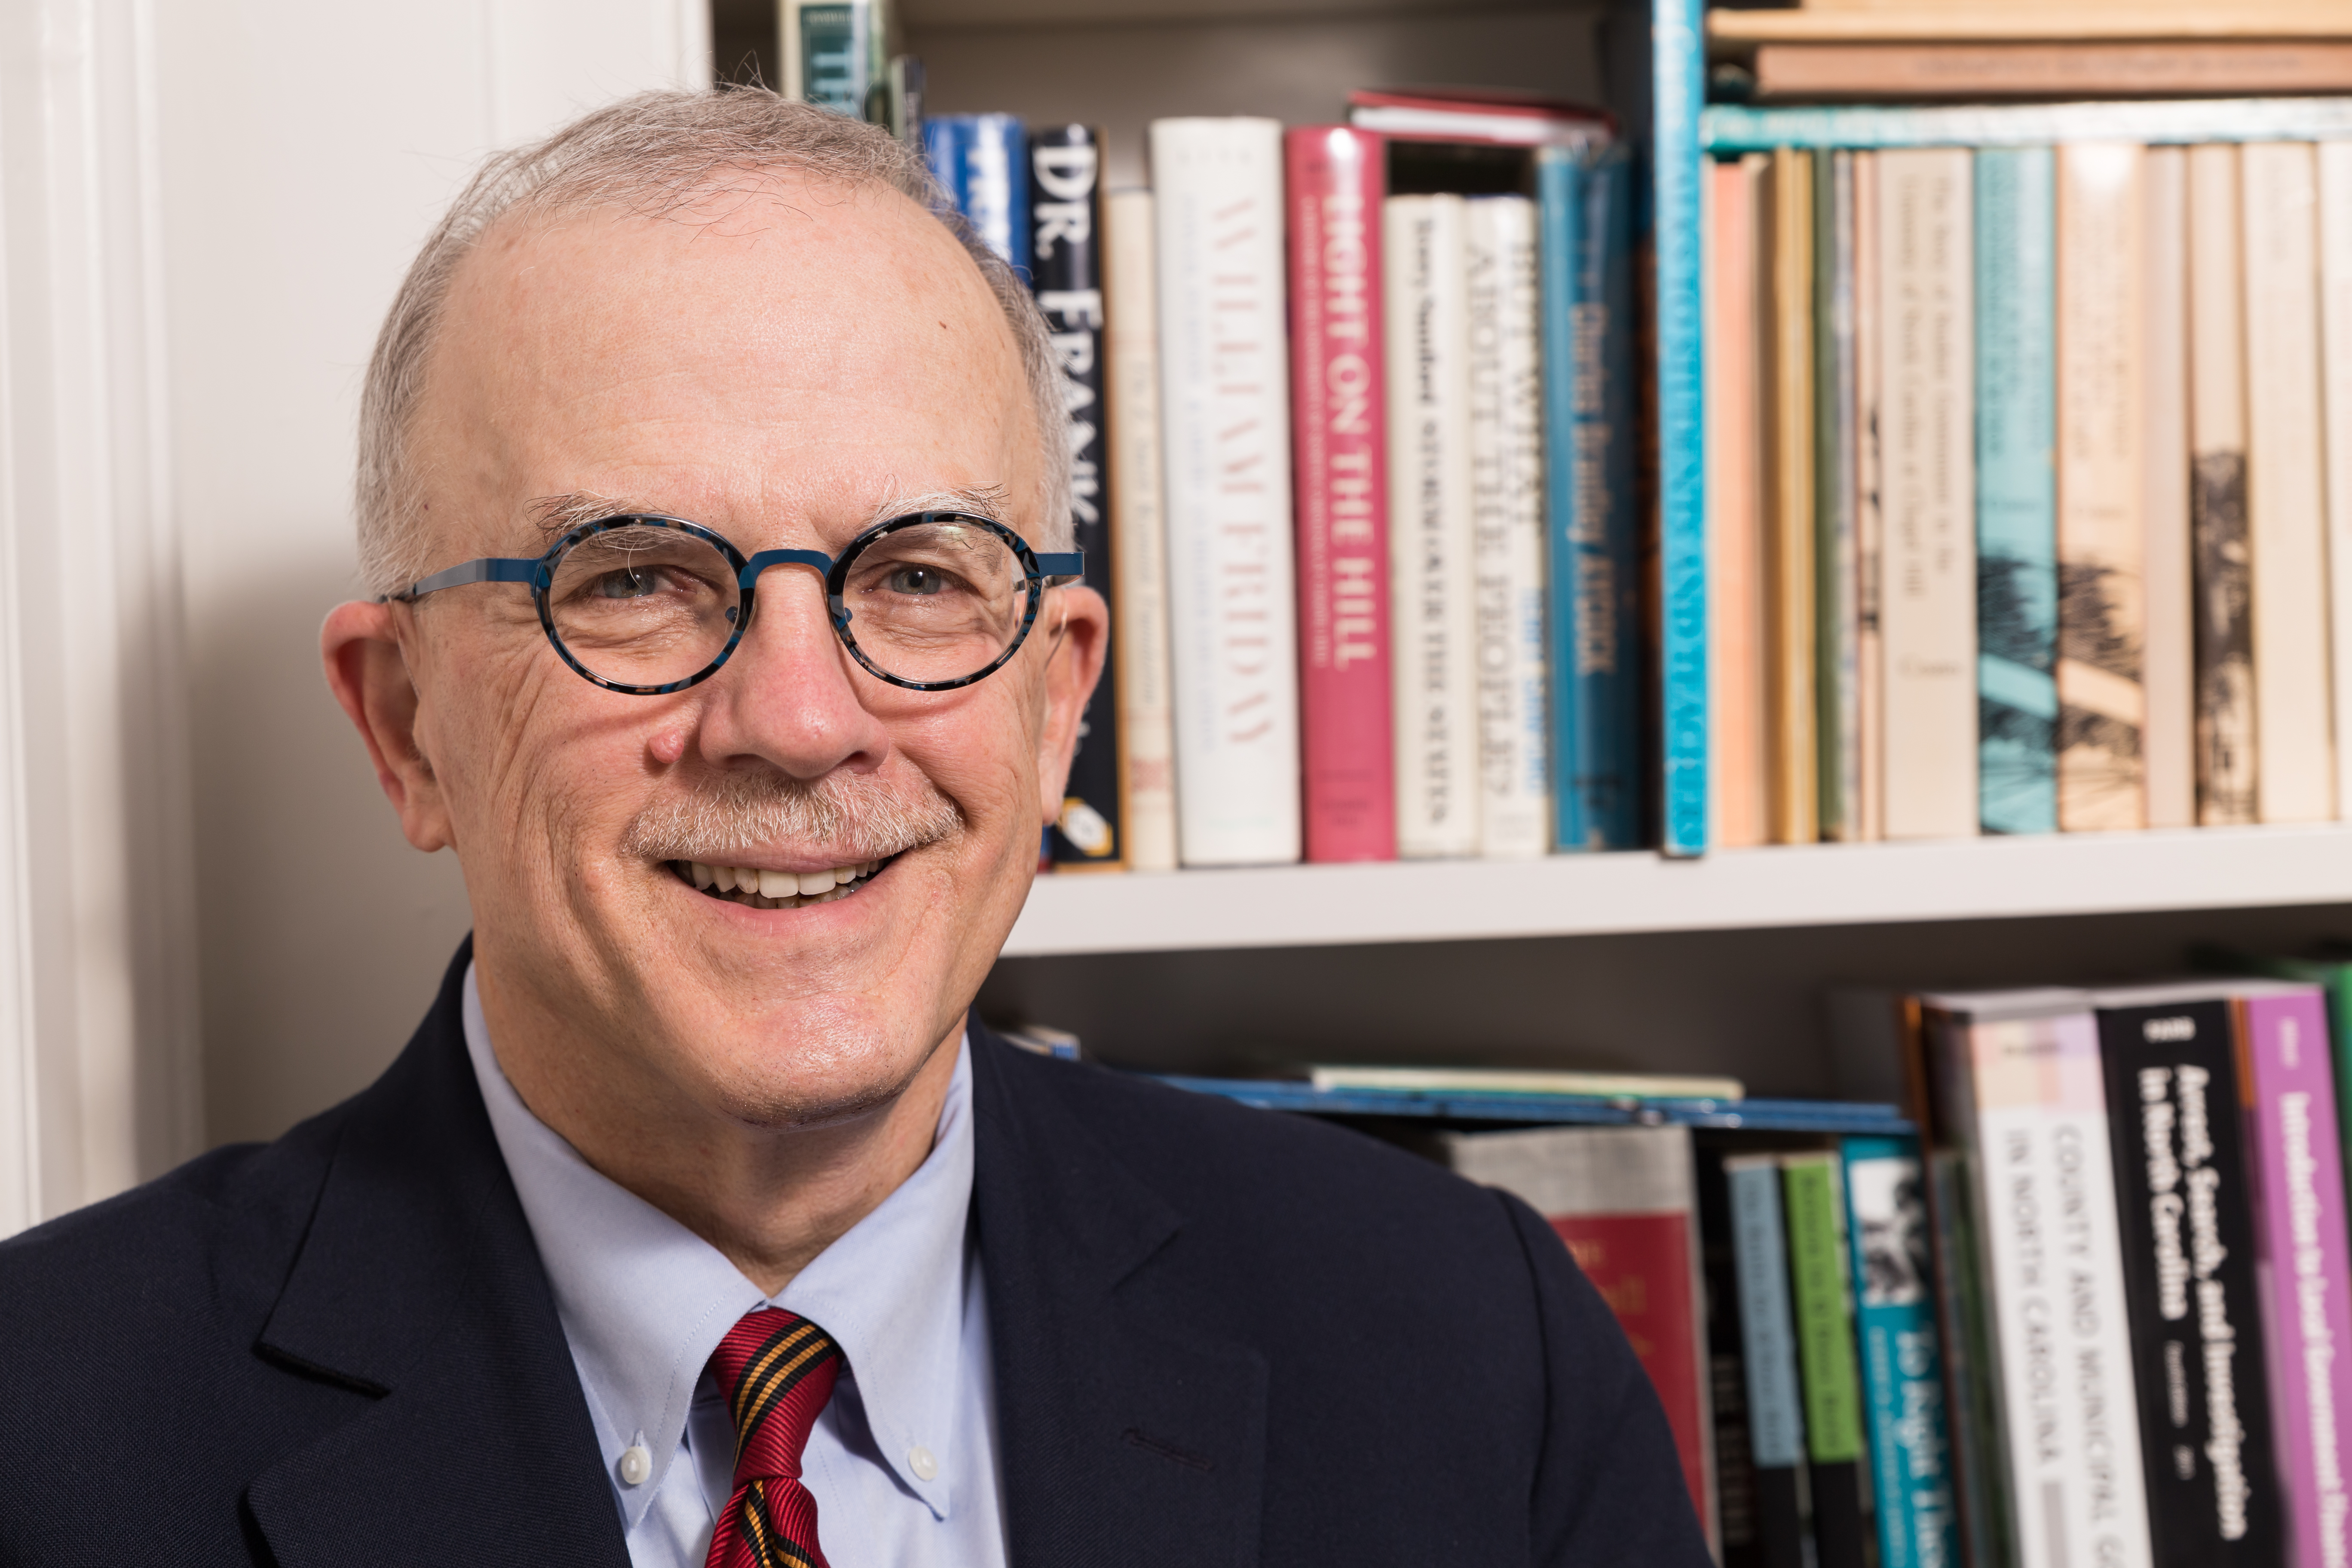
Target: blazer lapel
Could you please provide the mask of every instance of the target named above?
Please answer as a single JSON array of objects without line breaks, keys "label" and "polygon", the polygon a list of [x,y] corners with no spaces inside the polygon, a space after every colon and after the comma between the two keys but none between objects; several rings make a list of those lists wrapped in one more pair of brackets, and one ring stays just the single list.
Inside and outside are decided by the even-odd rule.
[{"label": "blazer lapel", "polygon": [[262,1352],[294,1370],[380,1395],[366,1412],[263,1473],[247,1493],[252,1516],[281,1568],[503,1561],[626,1565],[627,1551],[583,1396],[526,1220],[507,1174],[465,1052],[457,998],[471,944],[460,950],[432,1012],[394,1068],[353,1104],[299,1254],[259,1343]]},{"label": "blazer lapel", "polygon": [[976,1115],[975,1218],[989,1306],[1010,1560],[1024,1568],[1226,1564],[1247,1568],[1257,1562],[1265,1449],[1265,1362],[1253,1348],[1195,1332],[1150,1302],[1151,1261],[1181,1228],[1181,1215],[1112,1156],[1064,1101],[1053,1075],[1068,1069],[1020,1057],[974,1019],[971,1026]]}]

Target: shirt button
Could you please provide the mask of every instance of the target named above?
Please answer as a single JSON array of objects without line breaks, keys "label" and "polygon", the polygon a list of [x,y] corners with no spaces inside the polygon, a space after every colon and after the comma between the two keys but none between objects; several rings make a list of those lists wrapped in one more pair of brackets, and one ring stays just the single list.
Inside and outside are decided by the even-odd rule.
[{"label": "shirt button", "polygon": [[936,1458],[927,1447],[917,1445],[909,1449],[907,1456],[908,1466],[919,1479],[927,1482],[935,1479],[939,1468]]},{"label": "shirt button", "polygon": [[619,1473],[624,1483],[632,1487],[642,1485],[649,1479],[653,1468],[648,1448],[640,1442],[630,1447],[624,1451],[619,1462]]}]

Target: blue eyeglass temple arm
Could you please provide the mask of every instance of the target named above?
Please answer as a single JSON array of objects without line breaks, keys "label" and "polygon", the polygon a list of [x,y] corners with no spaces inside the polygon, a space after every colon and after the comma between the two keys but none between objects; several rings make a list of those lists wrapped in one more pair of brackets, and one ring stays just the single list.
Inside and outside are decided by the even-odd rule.
[{"label": "blue eyeglass temple arm", "polygon": [[[485,582],[535,583],[542,564],[539,558],[482,558],[457,565],[382,596],[383,601],[410,602],[425,595],[450,587]],[[747,592],[765,570],[776,565],[803,563],[829,575],[835,559],[814,551],[778,550],[760,552],[750,558],[740,576],[740,586]],[[1084,552],[1037,552],[1034,557],[1041,576],[1050,580],[1077,579],[1084,574]]]}]

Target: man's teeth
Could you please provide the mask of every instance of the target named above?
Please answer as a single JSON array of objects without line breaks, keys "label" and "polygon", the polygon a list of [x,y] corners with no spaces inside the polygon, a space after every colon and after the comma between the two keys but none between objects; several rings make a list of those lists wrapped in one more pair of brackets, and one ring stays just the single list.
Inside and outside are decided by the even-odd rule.
[{"label": "man's teeth", "polygon": [[884,861],[878,859],[861,862],[821,871],[802,873],[675,861],[672,868],[701,891],[748,906],[761,909],[792,909],[823,903],[849,896],[879,869]]}]

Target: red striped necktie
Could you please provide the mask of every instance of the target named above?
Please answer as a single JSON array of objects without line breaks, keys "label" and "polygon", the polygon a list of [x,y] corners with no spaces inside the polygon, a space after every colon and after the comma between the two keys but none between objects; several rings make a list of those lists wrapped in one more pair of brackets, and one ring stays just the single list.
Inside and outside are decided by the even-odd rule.
[{"label": "red striped necktie", "polygon": [[788,1311],[763,1307],[748,1314],[732,1329],[713,1355],[712,1367],[739,1435],[732,1494],[716,1526],[705,1568],[830,1568],[818,1544],[816,1501],[801,1480],[803,1448],[843,1363],[839,1347],[816,1325]]}]

